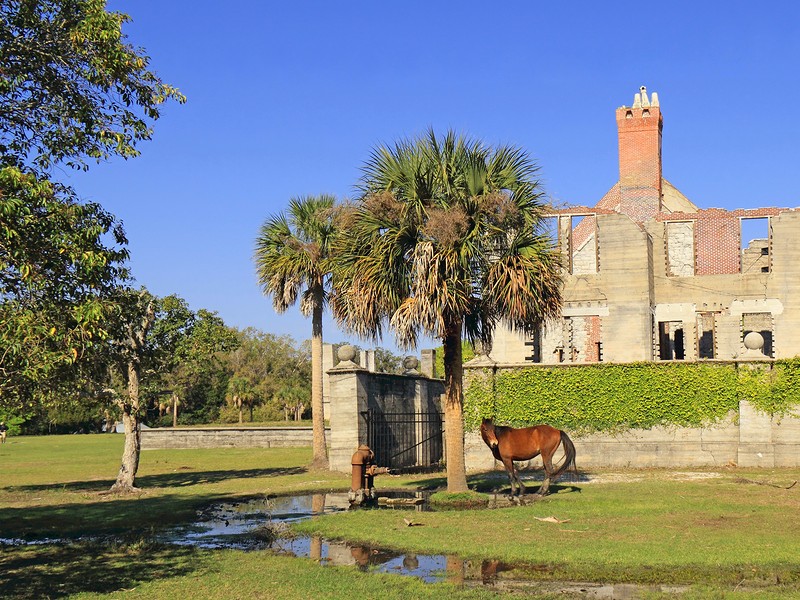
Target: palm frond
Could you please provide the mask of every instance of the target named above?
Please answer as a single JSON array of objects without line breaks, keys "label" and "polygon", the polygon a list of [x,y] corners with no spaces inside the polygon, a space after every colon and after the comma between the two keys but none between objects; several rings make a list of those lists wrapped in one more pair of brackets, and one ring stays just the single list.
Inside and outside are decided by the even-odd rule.
[{"label": "palm frond", "polygon": [[290,199],[288,210],[284,213],[267,218],[261,227],[256,240],[254,256],[257,280],[264,294],[272,297],[274,309],[282,313],[302,295],[301,310],[306,315],[311,309],[307,302],[308,292],[314,285],[323,283],[330,268],[330,254],[337,227],[337,210],[335,197],[328,195],[298,197]]},{"label": "palm frond", "polygon": [[420,137],[374,148],[362,170],[361,197],[354,209],[346,239],[338,245],[331,304],[338,320],[360,335],[377,335],[386,323],[394,329],[400,343],[412,344],[421,331],[442,338],[453,323],[462,323],[467,338],[489,345],[498,320],[506,318],[515,326],[531,329],[560,308],[560,274],[557,257],[538,234],[546,207],[536,164],[523,149],[512,146],[492,147],[451,130],[439,137],[431,128]]}]

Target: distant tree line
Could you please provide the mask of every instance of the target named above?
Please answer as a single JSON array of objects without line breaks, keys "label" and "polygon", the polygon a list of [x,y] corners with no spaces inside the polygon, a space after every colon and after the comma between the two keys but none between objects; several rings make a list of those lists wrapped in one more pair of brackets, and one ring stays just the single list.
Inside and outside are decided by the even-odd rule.
[{"label": "distant tree line", "polygon": [[[253,328],[239,329],[227,326],[216,313],[203,309],[192,311],[184,299],[172,294],[162,298],[150,297],[154,308],[154,319],[147,332],[141,350],[141,379],[139,383],[141,422],[151,426],[262,422],[310,418],[310,346],[308,341],[298,342],[288,335],[278,335]],[[16,406],[6,404],[0,408],[0,419],[13,424],[13,432],[33,434],[102,432],[111,430],[121,418],[119,403],[127,391],[118,339],[108,338],[104,345],[95,345],[91,354],[60,371],[62,378],[42,381],[31,389],[31,402]],[[388,372],[399,372],[401,359],[386,349],[377,348],[376,369]],[[145,290],[139,290],[134,294],[150,296]]]}]

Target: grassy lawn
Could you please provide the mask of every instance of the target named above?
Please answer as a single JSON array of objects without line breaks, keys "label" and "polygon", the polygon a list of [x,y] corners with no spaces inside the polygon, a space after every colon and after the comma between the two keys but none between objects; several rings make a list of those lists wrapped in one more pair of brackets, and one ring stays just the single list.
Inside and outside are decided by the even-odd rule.
[{"label": "grassy lawn", "polygon": [[292,491],[341,489],[349,486],[350,476],[336,473],[308,471],[305,466],[311,459],[311,448],[246,449],[147,450],[142,453],[137,484],[143,492],[135,496],[121,497],[104,495],[115,480],[122,454],[123,436],[119,434],[11,437],[0,447],[0,525],[1,537],[45,538],[83,533],[94,534],[129,532],[133,523],[141,530],[193,519],[198,508],[218,500],[287,493]]},{"label": "grassy lawn", "polygon": [[[134,498],[105,495],[115,477],[122,451],[122,435],[76,435],[44,437],[12,437],[0,450],[0,538],[33,538],[113,534],[115,542],[80,541],[70,545],[0,546],[0,598],[86,597],[169,598],[191,591],[193,598],[439,598],[496,598],[502,586],[470,588],[446,584],[425,584],[414,579],[364,573],[354,568],[322,566],[310,560],[275,556],[267,552],[213,551],[155,544],[148,539],[148,531],[194,518],[199,508],[217,501],[305,491],[347,490],[349,475],[309,471],[310,449],[219,449],[144,451],[137,482],[144,490]],[[453,555],[470,560],[464,568],[480,581],[481,565],[493,564],[504,578],[534,578],[526,592],[541,591],[535,581],[602,581],[692,585],[685,598],[800,597],[800,487],[781,489],[800,477],[800,470],[746,470],[733,468],[707,472],[708,478],[687,480],[663,470],[633,471],[621,478],[599,475],[599,482],[555,485],[555,493],[541,501],[503,509],[431,512],[353,510],[301,523],[297,528],[308,533],[423,554]],[[421,475],[404,477],[381,476],[375,480],[379,489],[404,486],[431,490],[445,485],[442,476]],[[485,492],[508,484],[503,473],[472,476],[469,484]],[[540,521],[536,518],[555,517],[562,523]],[[409,528],[403,518],[410,518],[417,525]]]},{"label": "grassy lawn", "polygon": [[[377,518],[364,511],[349,512],[298,524],[300,530],[332,539],[342,539],[415,551],[457,555],[479,561],[490,557],[511,564],[528,563],[518,571],[534,571],[538,579],[686,584],[710,581],[723,587],[769,587],[778,582],[800,597],[800,488],[786,490],[754,482],[787,485],[800,477],[799,470],[749,471],[727,469],[719,477],[684,481],[672,479],[668,471],[637,473],[635,482],[590,483],[555,486],[555,493],[542,500],[508,508],[489,510],[423,512],[413,514],[414,527],[408,527],[399,514],[394,518]],[[471,478],[471,485],[487,489],[506,480],[485,476]],[[555,517],[560,523],[537,520]],[[435,487],[439,481],[420,482]]]}]

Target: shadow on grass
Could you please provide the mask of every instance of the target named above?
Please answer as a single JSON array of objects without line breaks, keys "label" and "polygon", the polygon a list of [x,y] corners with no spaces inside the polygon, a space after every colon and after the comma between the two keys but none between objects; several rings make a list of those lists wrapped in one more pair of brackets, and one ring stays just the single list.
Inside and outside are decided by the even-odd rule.
[{"label": "shadow on grass", "polygon": [[[502,471],[489,471],[467,475],[467,481],[468,487],[476,492],[487,493],[510,494],[510,485],[507,475]],[[446,475],[417,480],[415,484],[421,491],[436,491],[446,489],[447,485]],[[521,472],[527,495],[537,491],[542,482],[540,478],[532,479],[525,476],[538,471],[536,470],[526,470]],[[550,485],[550,494],[555,494],[564,491],[581,493],[581,488],[568,482],[555,482]]]},{"label": "shadow on grass", "polygon": [[[231,479],[266,477],[273,476],[298,475],[307,472],[307,468],[299,467],[275,468],[232,470],[202,471],[179,470],[173,473],[141,476],[136,478],[136,486],[143,488],[171,488],[218,482]],[[109,490],[115,479],[96,480],[17,486],[11,486],[3,488],[9,492],[34,492],[57,491],[86,492],[99,492]]]},{"label": "shadow on grass", "polygon": [[80,502],[37,506],[0,508],[0,537],[8,539],[19,539],[29,541],[74,539],[80,537],[88,537],[142,534],[177,523],[190,521],[196,517],[197,511],[212,503],[225,501],[229,496],[218,494],[197,494],[191,495],[164,494],[156,496],[106,496],[94,502]]},{"label": "shadow on grass", "polygon": [[152,544],[140,540],[127,543],[115,542],[110,544],[82,543],[66,546],[0,547],[0,597],[25,599],[60,598],[83,592],[109,593],[132,588],[141,582],[185,575],[197,569],[198,550],[192,548]]}]

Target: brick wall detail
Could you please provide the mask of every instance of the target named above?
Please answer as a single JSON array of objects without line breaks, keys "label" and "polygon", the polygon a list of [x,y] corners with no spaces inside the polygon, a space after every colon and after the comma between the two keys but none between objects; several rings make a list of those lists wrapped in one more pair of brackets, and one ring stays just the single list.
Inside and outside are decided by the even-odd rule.
[{"label": "brick wall detail", "polygon": [[668,233],[674,223],[684,220],[694,221],[696,260],[695,275],[739,274],[741,270],[741,218],[760,218],[778,215],[783,210],[776,208],[744,209],[729,211],[713,208],[692,213],[661,213],[655,216],[657,221],[666,221]]},{"label": "brick wall detail", "polygon": [[655,216],[661,209],[661,184],[662,174],[661,147],[663,120],[659,106],[634,106],[618,108],[616,112],[619,146],[619,168],[620,212],[629,216],[637,222],[642,222]]}]

